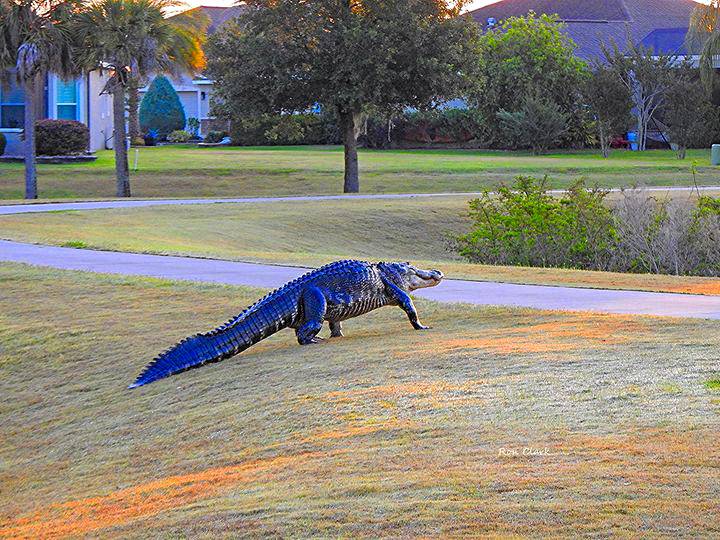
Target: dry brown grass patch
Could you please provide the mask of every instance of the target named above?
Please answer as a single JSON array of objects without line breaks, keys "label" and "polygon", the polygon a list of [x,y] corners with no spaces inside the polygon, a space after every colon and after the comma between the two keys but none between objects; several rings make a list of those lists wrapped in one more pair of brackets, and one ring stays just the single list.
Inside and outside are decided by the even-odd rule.
[{"label": "dry brown grass patch", "polygon": [[57,538],[91,533],[106,528],[124,525],[134,520],[159,514],[166,511],[185,506],[216,494],[222,490],[240,484],[258,481],[281,470],[318,457],[325,454],[319,453],[305,453],[296,455],[260,459],[237,465],[207,469],[201,472],[167,477],[113,492],[102,496],[86,498],[50,505],[27,516],[0,522],[0,538]]},{"label": "dry brown grass patch", "polygon": [[504,327],[484,332],[482,337],[453,337],[445,340],[437,336],[432,339],[419,343],[405,351],[396,352],[394,356],[401,358],[450,352],[480,350],[497,354],[539,354],[556,353],[598,349],[625,343],[647,331],[647,326],[641,319],[626,316],[598,314],[570,315],[552,322],[534,323],[530,322],[516,327]]}]

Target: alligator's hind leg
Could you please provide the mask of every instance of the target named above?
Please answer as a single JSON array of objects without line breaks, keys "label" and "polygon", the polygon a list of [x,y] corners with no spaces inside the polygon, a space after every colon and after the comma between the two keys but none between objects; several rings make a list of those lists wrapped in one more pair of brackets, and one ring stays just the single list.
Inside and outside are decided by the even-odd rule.
[{"label": "alligator's hind leg", "polygon": [[307,288],[303,293],[301,300],[302,304],[303,322],[296,330],[297,341],[302,345],[317,343],[321,339],[316,337],[322,328],[323,323],[327,307],[327,302],[322,292],[317,288]]},{"label": "alligator's hind leg", "polygon": [[329,325],[331,332],[331,337],[343,337],[344,335],[342,332],[342,326],[340,321],[331,321],[330,320]]}]

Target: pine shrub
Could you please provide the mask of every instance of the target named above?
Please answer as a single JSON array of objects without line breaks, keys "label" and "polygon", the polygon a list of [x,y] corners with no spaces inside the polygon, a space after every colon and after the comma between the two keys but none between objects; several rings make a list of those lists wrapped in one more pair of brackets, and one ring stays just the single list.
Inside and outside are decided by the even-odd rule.
[{"label": "pine shrub", "polygon": [[173,131],[185,129],[186,119],[184,109],[177,93],[168,79],[163,76],[157,76],[152,82],[140,105],[139,114],[141,129],[144,133],[152,129],[157,130],[159,138],[163,141]]}]

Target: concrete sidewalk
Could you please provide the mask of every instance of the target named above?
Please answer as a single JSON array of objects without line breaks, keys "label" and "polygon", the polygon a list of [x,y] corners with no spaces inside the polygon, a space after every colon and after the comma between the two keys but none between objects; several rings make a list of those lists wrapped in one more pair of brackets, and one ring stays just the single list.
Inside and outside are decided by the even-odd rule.
[{"label": "concrete sidewalk", "polygon": [[[446,280],[436,288],[417,291],[416,296],[440,302],[512,306],[549,310],[590,311],[619,314],[632,314],[711,319],[720,319],[720,296],[710,296],[644,292],[510,284],[456,280]],[[274,288],[309,270],[302,268],[182,257],[86,250],[0,241],[0,261],[10,261],[64,269],[116,274],[157,277],[161,278]]]},{"label": "concrete sidewalk", "polygon": [[[290,202],[363,199],[398,199],[464,196],[471,197],[480,195],[480,192],[462,192],[460,193],[427,193],[405,194],[360,194],[303,196],[230,198],[184,199],[136,199],[82,202],[33,203],[29,204],[0,205],[0,215],[51,212],[55,211],[139,208],[153,206],[166,206],[231,203],[232,204]],[[674,186],[654,186],[642,188],[646,191],[655,192],[690,192],[695,191],[696,187]],[[720,186],[700,186],[699,191],[720,191]],[[549,193],[558,194],[564,193],[564,190],[550,190]],[[615,188],[608,191],[615,192],[621,191]]]},{"label": "concrete sidewalk", "polygon": [[37,203],[10,205],[0,205],[0,215],[7,215],[27,213],[37,213],[58,211],[138,208],[154,206],[171,206],[209,204],[234,204],[317,201],[363,199],[401,199],[439,197],[466,196],[471,197],[480,195],[478,193],[431,193],[427,194],[367,194],[300,196],[276,197],[222,198],[200,199],[148,199],[144,200],[136,199],[87,202],[79,202]]}]

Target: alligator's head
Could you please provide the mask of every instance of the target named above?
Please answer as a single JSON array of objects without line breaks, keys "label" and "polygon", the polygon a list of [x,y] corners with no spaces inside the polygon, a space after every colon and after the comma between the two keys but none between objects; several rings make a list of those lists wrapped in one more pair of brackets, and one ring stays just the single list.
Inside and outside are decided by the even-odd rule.
[{"label": "alligator's head", "polygon": [[378,266],[385,277],[402,289],[407,292],[422,288],[433,287],[439,284],[444,277],[442,272],[438,270],[424,270],[413,266],[408,262],[404,263],[379,263]]}]

